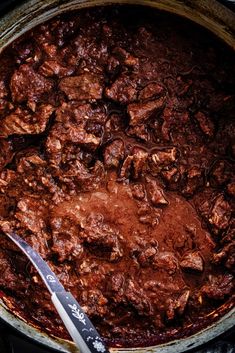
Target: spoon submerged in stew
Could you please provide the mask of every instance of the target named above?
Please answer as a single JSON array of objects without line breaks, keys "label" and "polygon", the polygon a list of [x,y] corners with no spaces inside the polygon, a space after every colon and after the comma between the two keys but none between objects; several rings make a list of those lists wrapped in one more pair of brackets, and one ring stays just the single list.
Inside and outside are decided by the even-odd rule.
[{"label": "spoon submerged in stew", "polygon": [[79,349],[81,353],[109,353],[109,350],[108,350],[99,334],[81,307],[71,293],[67,292],[54,273],[43,259],[28,243],[15,233],[10,233],[6,232],[5,234],[18,246],[29,259],[36,269],[44,282],[51,295],[51,299],[71,337]]}]

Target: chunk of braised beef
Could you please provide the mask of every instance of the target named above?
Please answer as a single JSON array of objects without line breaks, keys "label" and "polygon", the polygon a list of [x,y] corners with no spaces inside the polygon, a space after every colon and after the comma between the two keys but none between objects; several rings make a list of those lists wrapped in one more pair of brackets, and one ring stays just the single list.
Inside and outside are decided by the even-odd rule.
[{"label": "chunk of braised beef", "polygon": [[1,122],[0,135],[4,137],[7,137],[14,134],[22,135],[29,134],[39,134],[43,132],[46,128],[50,118],[54,110],[54,108],[49,104],[42,104],[37,108],[36,112],[32,113],[26,109],[19,107],[17,107],[15,111],[6,116]]},{"label": "chunk of braised beef", "polygon": [[97,256],[98,254],[98,249],[100,250],[103,256],[107,255],[109,261],[117,261],[121,259],[123,255],[123,251],[121,243],[120,244],[121,235],[118,230],[113,229],[107,224],[103,220],[103,216],[99,214],[91,214],[86,220],[86,224],[84,228],[80,233],[80,236],[86,244],[94,246],[94,249],[92,249]]},{"label": "chunk of braised beef", "polygon": [[138,179],[146,170],[147,166],[146,162],[148,157],[148,153],[144,150],[137,147],[133,149],[133,154],[126,157],[121,168],[120,175],[121,178],[126,178],[133,177],[134,179]]},{"label": "chunk of braised beef", "polygon": [[25,236],[25,232],[27,232],[31,235],[26,239],[33,248],[40,253],[43,258],[48,258],[48,241],[50,237],[47,230],[47,218],[48,210],[47,205],[44,201],[39,199],[35,199],[31,197],[25,196],[20,199],[17,205],[17,208],[14,216],[17,221],[16,225],[18,234]]},{"label": "chunk of braised beef", "polygon": [[154,210],[153,209],[147,201],[143,200],[139,201],[138,209],[137,213],[139,217],[139,222],[146,225],[153,227],[159,222],[159,213]]},{"label": "chunk of braised beef", "polygon": [[74,220],[67,217],[61,217],[58,215],[52,213],[50,223],[52,234],[52,239],[53,243],[51,249],[53,253],[56,257],[59,262],[70,261],[73,259],[79,259],[79,258],[83,252],[83,248],[79,236],[79,227]]},{"label": "chunk of braised beef", "polygon": [[133,126],[139,125],[144,123],[154,114],[159,112],[163,109],[165,101],[165,99],[164,98],[160,98],[152,101],[150,101],[143,103],[135,103],[129,104],[127,110],[130,117],[130,125]]},{"label": "chunk of braised beef", "polygon": [[179,171],[176,167],[170,167],[172,168],[162,169],[160,173],[163,179],[166,183],[169,189],[174,190],[178,189],[181,179],[181,175]]},{"label": "chunk of braised beef", "polygon": [[18,172],[18,180],[27,193],[38,193],[46,195],[51,194],[52,198],[57,192],[57,197],[59,197],[60,193],[59,189],[56,184],[50,173],[47,169],[47,165],[46,161],[41,158],[38,154],[37,150],[30,148],[21,153],[17,153],[15,160],[17,172]]},{"label": "chunk of braised beef", "polygon": [[45,52],[48,57],[53,59],[54,58],[58,55],[57,50],[58,52],[58,48],[55,44],[45,41],[41,43],[42,48],[44,52]]},{"label": "chunk of braised beef", "polygon": [[125,282],[125,278],[123,273],[118,272],[113,274],[112,275],[110,279],[111,280],[107,282],[108,289],[116,293],[118,293],[123,294],[124,290],[125,286],[124,288]]},{"label": "chunk of braised beef", "polygon": [[113,56],[110,56],[108,59],[106,70],[107,72],[108,73],[112,75],[117,74],[117,73],[119,69],[120,63],[118,59]]},{"label": "chunk of braised beef", "polygon": [[128,52],[124,49],[120,47],[115,47],[112,52],[113,55],[117,58],[120,63],[132,68],[137,69],[139,65],[139,59],[136,57],[135,57]]},{"label": "chunk of braised beef", "polygon": [[157,151],[152,154],[152,158],[155,163],[157,164],[158,163],[160,164],[167,165],[176,161],[178,157],[178,152],[176,148],[174,147],[163,150]]},{"label": "chunk of braised beef", "polygon": [[152,268],[156,270],[161,270],[165,271],[171,275],[175,273],[179,269],[178,260],[176,257],[173,252],[161,251],[159,251],[154,257],[152,261]]},{"label": "chunk of braised beef", "polygon": [[130,176],[132,171],[133,165],[133,156],[129,155],[131,156],[127,156],[124,161],[121,168],[120,173],[120,177],[123,178],[128,179]]},{"label": "chunk of braised beef", "polygon": [[90,120],[95,121],[98,123],[103,124],[105,123],[107,118],[106,117],[105,110],[104,106],[93,105],[89,104],[83,104],[76,102],[71,102],[67,103],[63,103],[61,107],[56,111],[56,122],[60,122],[66,124],[70,122],[77,123],[75,124],[85,126],[86,122]]},{"label": "chunk of braised beef", "polygon": [[140,265],[143,267],[151,266],[154,257],[157,253],[157,247],[150,246],[148,247],[142,251],[141,252],[138,256],[137,259]]},{"label": "chunk of braised beef", "polygon": [[68,103],[63,103],[61,107],[57,109],[55,123],[51,129],[46,141],[46,145],[47,155],[52,165],[56,168],[61,164],[64,151],[67,144],[82,146],[91,151],[97,149],[101,141],[101,137],[93,134],[86,131],[86,122],[92,119],[102,121],[101,126],[105,120],[105,113],[103,107],[93,107],[89,104],[80,104],[77,102],[70,102]]},{"label": "chunk of braised beef", "polygon": [[232,212],[230,204],[225,199],[223,195],[221,194],[216,198],[212,208],[208,216],[208,220],[213,229],[216,233],[219,231],[224,230],[229,226],[229,222],[231,217],[231,212]]},{"label": "chunk of braised beef", "polygon": [[13,43],[14,53],[16,57],[17,64],[23,64],[23,63],[27,64],[31,64],[38,63],[41,59],[42,61],[42,52],[38,46],[34,46],[32,40],[28,39],[23,41],[20,40],[15,43]]},{"label": "chunk of braised beef", "polygon": [[60,191],[57,185],[52,177],[50,172],[47,169],[46,165],[46,161],[39,156],[35,150],[33,151],[28,150],[25,154],[18,153],[16,156],[15,161],[18,174],[18,180],[21,184],[26,193],[37,193],[54,196],[59,197]]},{"label": "chunk of braised beef", "polygon": [[57,76],[60,78],[72,75],[74,71],[74,69],[75,68],[71,67],[64,66],[57,61],[55,60],[47,60],[43,62],[39,69],[39,73],[46,77],[50,77]]},{"label": "chunk of braised beef", "polygon": [[14,154],[11,142],[7,140],[3,139],[0,139],[0,171],[9,163],[10,163],[14,155]]},{"label": "chunk of braised beef", "polygon": [[[156,175],[162,170],[166,167],[170,166],[177,160],[178,156],[178,151],[175,146],[171,148],[169,148],[162,150],[157,150],[153,151],[149,159],[149,165],[151,172],[151,174]],[[171,178],[171,171],[169,175],[168,176],[166,172],[166,177]],[[177,173],[177,171],[173,170],[173,175]]]},{"label": "chunk of braised beef", "polygon": [[141,184],[132,184],[132,195],[135,199],[139,200],[143,200],[145,197],[145,189],[143,185]]},{"label": "chunk of braised beef", "polygon": [[187,305],[190,293],[189,289],[188,291],[187,289],[186,291],[179,295],[178,298],[174,298],[174,299],[171,298],[167,300],[166,307],[166,315],[168,320],[172,320],[174,319],[176,315],[183,315],[184,312]]},{"label": "chunk of braised beef", "polygon": [[193,166],[193,167],[186,171],[185,176],[184,185],[181,191],[184,196],[189,197],[193,195],[199,188],[203,186],[204,182],[203,169],[196,166]]},{"label": "chunk of braised beef", "polygon": [[89,73],[85,73],[78,76],[68,77],[62,78],[59,84],[59,88],[66,94],[69,100],[84,100],[101,99],[102,97],[103,88],[102,77]]},{"label": "chunk of braised beef", "polygon": [[71,195],[81,191],[89,191],[94,190],[101,186],[103,182],[104,175],[105,173],[103,164],[98,160],[93,167],[87,168],[83,163],[78,160],[75,161],[68,164],[62,175],[59,169],[55,174],[58,178],[60,182],[67,186],[67,192]]},{"label": "chunk of braised beef", "polygon": [[206,195],[207,197],[200,200],[199,201],[197,204],[197,206],[199,213],[203,219],[207,221],[208,223],[209,214],[211,206],[211,202],[210,204],[211,199],[211,195]]},{"label": "chunk of braised beef", "polygon": [[225,244],[229,243],[233,241],[235,241],[235,220],[233,216],[230,221],[230,224],[228,228],[223,234],[223,238],[221,240],[221,244]]},{"label": "chunk of braised beef", "polygon": [[114,302],[115,303],[121,303],[124,299],[124,293],[126,285],[126,275],[123,273],[117,272],[115,272],[111,274],[109,281],[107,281],[106,289],[109,294],[109,296]]},{"label": "chunk of braised beef", "polygon": [[125,292],[125,297],[127,304],[131,304],[137,311],[139,315],[148,315],[153,313],[153,309],[148,297],[144,292],[142,288],[136,283],[135,283],[131,280],[129,280],[126,287]]},{"label": "chunk of braised beef", "polygon": [[38,150],[34,148],[29,148],[19,152],[16,155],[16,166],[17,172],[21,173],[22,174],[30,173],[32,170],[35,174],[37,170],[38,169],[46,166],[46,161],[41,158],[38,154]]},{"label": "chunk of braised beef", "polygon": [[122,160],[124,159],[125,153],[124,142],[120,139],[119,139],[112,141],[109,145],[105,147],[104,154],[104,163],[106,167],[115,167],[117,168]]},{"label": "chunk of braised beef", "polygon": [[5,115],[11,104],[7,99],[8,94],[8,90],[5,81],[0,79],[0,117]]},{"label": "chunk of braised beef", "polygon": [[0,284],[1,288],[5,288],[9,290],[15,290],[15,283],[18,283],[19,287],[18,286],[18,291],[24,290],[25,292],[26,288],[26,284],[24,280],[23,281],[23,276],[16,271],[14,264],[12,264],[10,259],[6,252],[1,251],[1,255],[0,264],[1,269]]},{"label": "chunk of braised beef", "polygon": [[153,206],[158,207],[162,207],[168,205],[168,202],[165,196],[164,192],[162,188],[157,182],[158,181],[148,178],[146,180],[146,188],[148,196],[148,197],[153,205]]},{"label": "chunk of braised beef", "polygon": [[101,138],[103,134],[103,124],[101,124],[93,120],[88,120],[85,125],[85,129],[87,133],[90,133],[96,136]]},{"label": "chunk of braised beef", "polygon": [[210,182],[213,187],[220,186],[226,183],[227,182],[229,182],[233,175],[233,169],[231,165],[227,162],[223,160],[219,160],[215,162],[210,173]]},{"label": "chunk of braised beef", "polygon": [[111,86],[106,88],[105,91],[105,95],[106,97],[115,101],[123,104],[127,104],[136,100],[137,98],[137,85],[136,78],[125,74],[121,74],[112,84]]},{"label": "chunk of braised beef", "polygon": [[89,290],[84,290],[82,291],[81,300],[81,304],[84,311],[91,317],[101,317],[105,316],[108,312],[108,308],[107,305],[108,301],[107,299],[102,293],[99,289],[93,289]]},{"label": "chunk of braised beef", "polygon": [[227,192],[230,196],[235,197],[235,181],[231,181],[227,186],[226,188]]},{"label": "chunk of braised beef", "polygon": [[127,131],[127,135],[135,137],[143,141],[149,141],[151,137],[147,127],[145,124],[141,124],[143,125],[130,126]]},{"label": "chunk of braised beef", "polygon": [[208,137],[213,137],[214,133],[215,130],[214,125],[212,121],[207,115],[202,112],[197,112],[194,116],[199,125],[200,128],[204,134]]},{"label": "chunk of braised beef", "polygon": [[8,90],[5,82],[3,82],[5,81],[0,79],[0,99],[5,98],[8,94]]},{"label": "chunk of braised beef", "polygon": [[213,255],[213,261],[217,264],[224,264],[227,269],[232,272],[235,272],[235,240],[227,244],[218,252],[214,254]]},{"label": "chunk of braised beef", "polygon": [[0,97],[0,117],[3,116],[5,116],[7,113],[9,109],[10,104],[11,105],[6,99],[1,99]]},{"label": "chunk of braised beef", "polygon": [[126,126],[126,122],[123,116],[120,112],[115,113],[111,113],[111,114],[105,125],[105,132],[111,133],[115,131],[119,131],[124,130]]},{"label": "chunk of braised beef", "polygon": [[126,278],[123,274],[119,273],[114,273],[111,278],[108,286],[108,290],[115,295],[111,295],[112,299],[117,303],[122,303],[129,306],[130,305],[135,308],[139,315],[144,315],[153,314],[153,309],[148,297],[145,293],[143,289],[135,282],[131,279]]},{"label": "chunk of braised beef", "polygon": [[154,98],[154,97],[163,95],[164,91],[164,89],[162,85],[156,82],[152,82],[148,84],[141,90],[140,91],[138,97],[138,99],[143,100],[148,100]]},{"label": "chunk of braised beef", "polygon": [[5,192],[5,189],[12,183],[13,183],[16,178],[16,172],[12,170],[6,168],[0,172],[0,190],[1,192]]},{"label": "chunk of braised beef", "polygon": [[208,281],[201,289],[201,293],[210,299],[218,300],[222,300],[223,299],[231,294],[234,287],[233,279],[233,275],[229,274],[221,274],[217,275],[210,275]]},{"label": "chunk of braised beef", "polygon": [[[164,141],[174,141],[174,137],[177,137],[179,128],[181,132],[180,136],[180,140],[182,141],[182,139],[188,136],[187,132],[187,128],[189,124],[190,119],[189,118],[189,112],[187,111],[175,108],[176,107],[180,104],[178,100],[174,98],[164,109],[161,115],[162,119],[163,119],[163,123],[161,127],[161,135]],[[190,131],[190,136],[192,136],[192,131]]]},{"label": "chunk of braised beef", "polygon": [[46,229],[46,227],[44,219],[45,213],[47,212],[46,208],[41,201],[30,197],[24,197],[18,202],[17,207],[17,211],[15,215],[15,216],[22,224],[22,226],[34,233],[38,234],[39,235],[43,233],[44,229]]},{"label": "chunk of braised beef", "polygon": [[15,207],[15,203],[14,199],[12,199],[7,196],[3,194],[0,194],[0,219],[8,218],[10,216],[8,215],[13,215],[12,208],[14,209]]},{"label": "chunk of braised beef", "polygon": [[49,93],[52,90],[53,86],[52,82],[38,73],[29,65],[23,63],[14,73],[11,79],[10,86],[13,101],[20,103],[29,101],[30,102],[37,102],[42,99],[44,95]]},{"label": "chunk of braised beef", "polygon": [[181,268],[182,268],[187,271],[187,270],[191,270],[201,272],[203,271],[204,265],[203,260],[200,253],[201,252],[195,251],[187,253],[181,258],[180,264]]},{"label": "chunk of braised beef", "polygon": [[140,148],[135,147],[133,150],[133,162],[132,160],[133,168],[133,178],[136,179],[140,178],[145,172],[147,167],[147,163],[146,163],[148,156],[148,152]]}]

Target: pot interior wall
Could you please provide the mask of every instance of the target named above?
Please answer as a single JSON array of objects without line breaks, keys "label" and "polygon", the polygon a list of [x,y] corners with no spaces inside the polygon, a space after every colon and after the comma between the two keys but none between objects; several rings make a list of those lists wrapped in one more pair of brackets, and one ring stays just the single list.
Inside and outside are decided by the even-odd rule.
[{"label": "pot interior wall", "polygon": [[70,1],[62,0],[31,0],[22,5],[3,18],[0,22],[1,27],[0,42],[0,51],[6,46],[21,35],[30,29],[54,16],[64,12],[86,7],[92,7],[101,5],[120,4],[128,4],[143,5],[152,7],[179,15],[187,18],[203,26],[211,31],[235,50],[235,17],[233,12],[224,7],[215,0],[197,0],[197,2],[191,0],[187,1],[177,0],[121,0],[114,1],[106,0],[74,0]]}]

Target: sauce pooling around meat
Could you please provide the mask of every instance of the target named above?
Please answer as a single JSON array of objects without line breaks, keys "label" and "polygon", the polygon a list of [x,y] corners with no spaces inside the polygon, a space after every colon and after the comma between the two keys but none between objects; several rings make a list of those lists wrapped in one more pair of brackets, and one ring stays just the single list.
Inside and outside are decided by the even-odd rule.
[{"label": "sauce pooling around meat", "polygon": [[4,235],[4,230],[11,229],[28,241],[47,261],[67,290],[71,291],[83,307],[101,334],[111,346],[125,347],[146,346],[186,336],[209,324],[233,306],[235,246],[234,240],[235,228],[234,216],[235,190],[234,168],[235,152],[235,81],[234,54],[209,33],[180,18],[138,7],[116,7],[112,6],[65,14],[37,27],[9,46],[0,56],[0,223],[2,231],[0,239],[0,294],[10,308],[41,329],[63,338],[68,338],[66,331],[51,303],[50,296],[36,272],[23,255]]}]

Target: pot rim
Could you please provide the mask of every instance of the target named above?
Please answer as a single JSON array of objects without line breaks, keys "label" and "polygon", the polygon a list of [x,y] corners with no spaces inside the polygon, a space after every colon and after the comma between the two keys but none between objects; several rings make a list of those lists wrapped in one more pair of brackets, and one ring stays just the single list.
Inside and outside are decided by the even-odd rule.
[{"label": "pot rim", "polygon": [[155,8],[187,18],[212,32],[235,50],[235,13],[215,0],[188,0],[184,2],[183,0],[72,0],[68,1],[64,0],[26,0],[23,4],[19,5],[9,13],[0,18],[0,26],[1,30],[0,37],[0,52],[12,42],[23,34],[37,25],[48,20],[57,15],[75,9],[116,4],[141,5]]},{"label": "pot rim", "polygon": [[[179,15],[189,19],[208,29],[235,50],[235,14],[214,0],[187,0],[184,5],[182,0],[80,0],[30,0],[19,6],[0,20],[0,53],[8,45],[27,31],[39,24],[61,13],[75,9],[105,5],[118,4],[141,5],[152,7]],[[154,346],[141,348],[110,348],[113,353],[132,353],[174,353],[185,352],[209,341],[222,334],[234,326],[235,312],[234,307],[217,321],[196,333],[188,337],[175,340]],[[43,345],[61,352],[72,353],[79,353],[73,342],[56,337],[50,336],[29,324],[22,318],[13,314],[0,298],[0,317],[7,323],[29,338]]]},{"label": "pot rim", "polygon": [[[190,336],[176,340],[153,346],[132,348],[110,348],[110,353],[175,353],[186,352],[204,344],[225,333],[234,327],[235,311],[234,307],[217,321],[203,329]],[[46,346],[59,352],[68,353],[79,353],[78,349],[72,341],[67,340],[52,336],[27,323],[24,319],[17,316],[9,310],[4,302],[0,298],[0,316],[2,320],[25,336],[39,344]]]}]

